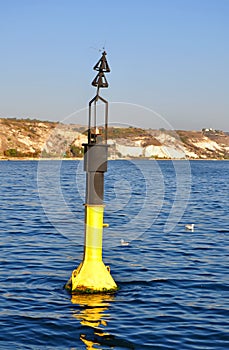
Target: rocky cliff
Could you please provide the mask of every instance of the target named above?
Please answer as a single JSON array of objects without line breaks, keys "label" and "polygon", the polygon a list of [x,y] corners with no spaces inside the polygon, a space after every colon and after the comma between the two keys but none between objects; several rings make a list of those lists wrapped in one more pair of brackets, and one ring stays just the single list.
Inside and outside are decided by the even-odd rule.
[{"label": "rocky cliff", "polygon": [[[210,129],[203,129],[202,131],[164,130],[143,129],[131,127],[127,128],[111,127],[108,133],[109,153],[110,159],[125,158],[143,158],[166,159],[229,159],[229,135],[223,132]],[[85,131],[86,127],[78,125],[67,125],[55,122],[42,121],[26,119],[6,118],[0,118],[0,159],[34,158],[34,159],[55,157],[62,158],[82,157],[83,153],[82,144],[88,140]]]}]

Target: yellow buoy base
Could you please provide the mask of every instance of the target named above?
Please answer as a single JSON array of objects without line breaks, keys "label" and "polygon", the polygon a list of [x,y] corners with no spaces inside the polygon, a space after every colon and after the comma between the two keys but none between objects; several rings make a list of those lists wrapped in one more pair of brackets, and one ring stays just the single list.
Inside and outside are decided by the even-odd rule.
[{"label": "yellow buoy base", "polygon": [[103,221],[104,205],[87,205],[85,207],[85,234],[84,257],[82,263],[72,272],[72,276],[65,286],[65,288],[73,293],[110,293],[116,291],[118,288],[110,273],[110,268],[104,265],[102,258],[102,244],[103,228],[105,225]]},{"label": "yellow buoy base", "polygon": [[78,268],[73,271],[70,279],[66,284],[65,288],[73,293],[110,293],[115,292],[118,288],[110,273],[109,267],[104,265],[103,261],[83,261]]}]

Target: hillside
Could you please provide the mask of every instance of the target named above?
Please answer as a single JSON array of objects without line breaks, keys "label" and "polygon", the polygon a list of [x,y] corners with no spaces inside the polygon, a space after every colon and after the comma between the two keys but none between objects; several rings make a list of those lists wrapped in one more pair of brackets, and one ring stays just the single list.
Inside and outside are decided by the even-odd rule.
[{"label": "hillside", "polygon": [[[135,128],[131,127],[127,128],[111,127],[108,132],[109,155],[111,159],[124,158],[134,158],[175,159],[229,159],[229,134],[223,132],[210,129],[205,129],[201,131],[165,130],[163,129],[159,130]],[[55,122],[42,121],[26,119],[6,118],[0,118],[0,159],[49,158],[64,158],[83,157],[82,143],[86,142],[87,138],[85,132],[86,127],[78,125],[67,125]]]}]

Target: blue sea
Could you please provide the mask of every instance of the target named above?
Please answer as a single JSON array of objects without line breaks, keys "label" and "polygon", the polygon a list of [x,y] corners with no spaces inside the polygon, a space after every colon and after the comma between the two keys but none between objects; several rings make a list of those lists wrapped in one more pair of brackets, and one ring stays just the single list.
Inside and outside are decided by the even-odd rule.
[{"label": "blue sea", "polygon": [[[63,287],[76,267],[82,262],[84,235],[84,206],[85,176],[81,161],[0,161],[0,168],[0,324],[0,349],[139,349],[182,349],[229,349],[229,200],[229,161],[185,161],[121,160],[109,161],[108,171],[105,175],[105,222],[110,226],[104,230],[103,261],[111,267],[111,273],[120,289],[113,295],[70,295]],[[186,230],[186,224],[194,224],[194,230]],[[123,247],[121,239],[129,243]]]}]

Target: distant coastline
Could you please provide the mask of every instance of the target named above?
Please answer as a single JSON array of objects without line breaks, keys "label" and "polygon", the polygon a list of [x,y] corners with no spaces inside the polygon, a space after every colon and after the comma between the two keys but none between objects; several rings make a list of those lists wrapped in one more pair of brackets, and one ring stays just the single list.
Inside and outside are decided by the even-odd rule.
[{"label": "distant coastline", "polygon": [[[127,158],[122,158],[112,159],[108,158],[108,161],[117,161],[124,160],[129,161],[127,160],[134,161],[160,161],[158,162],[165,161],[178,161],[176,162],[183,161],[229,161],[229,159],[216,159],[212,158],[198,159],[182,159],[174,158],[176,159],[169,158],[171,159],[165,159],[141,158],[131,158],[125,157]],[[3,162],[12,161],[18,161],[16,162],[25,161],[33,161],[37,162],[42,161],[83,161],[83,158],[30,158],[24,157],[26,158],[11,158],[7,159],[3,158],[0,158],[0,162],[3,161]]]},{"label": "distant coastline", "polygon": [[[118,159],[179,160],[229,160],[229,133],[208,128],[197,131],[154,129],[147,129],[137,128],[129,126],[125,128],[115,127],[108,128],[109,159],[114,160]],[[83,158],[83,149],[82,144],[87,142],[86,126],[74,124],[65,124],[54,122],[26,119],[8,118],[0,118],[0,160],[78,160]]]}]

